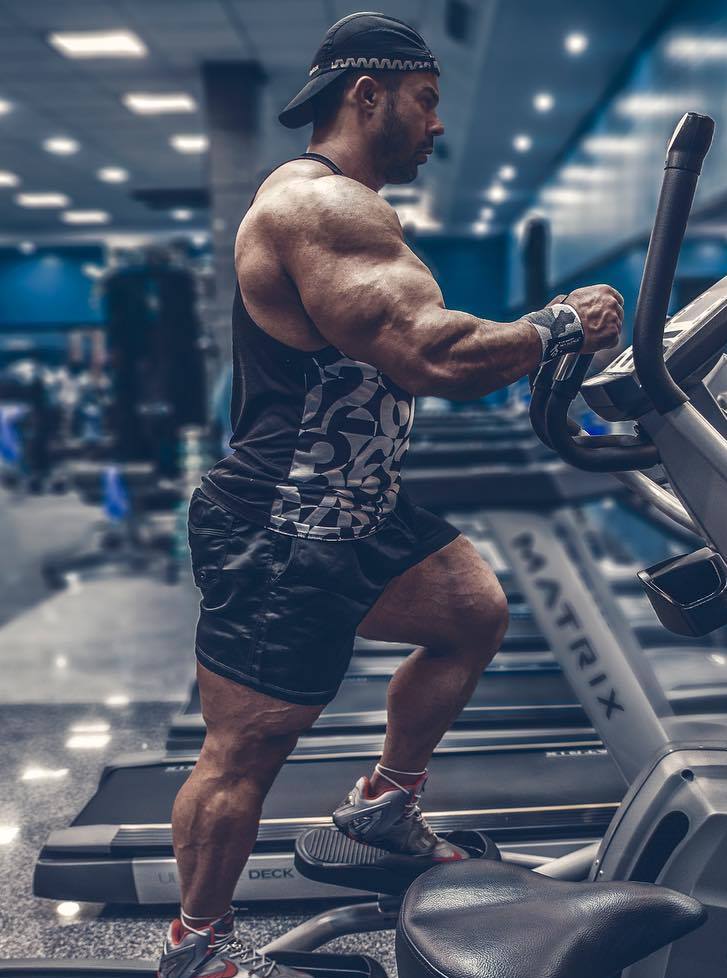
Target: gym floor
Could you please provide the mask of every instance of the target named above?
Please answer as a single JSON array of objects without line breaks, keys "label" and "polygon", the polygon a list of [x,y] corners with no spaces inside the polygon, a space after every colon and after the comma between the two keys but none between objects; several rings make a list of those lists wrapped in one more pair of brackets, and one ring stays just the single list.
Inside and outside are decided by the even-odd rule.
[{"label": "gym floor", "polygon": [[[0,833],[16,826],[19,831],[9,844],[0,845],[0,958],[57,957],[80,958],[157,958],[168,923],[178,908],[117,908],[99,905],[68,906],[32,897],[32,875],[37,853],[51,830],[67,825],[94,793],[103,766],[120,753],[163,750],[168,724],[186,698],[194,669],[193,640],[198,596],[187,575],[173,587],[150,577],[111,577],[73,584],[65,591],[48,592],[40,578],[38,553],[72,544],[99,514],[72,496],[24,496],[20,501],[0,492],[0,549],[14,558],[2,562],[0,573],[0,660],[4,666],[0,690],[0,742],[3,746],[3,762],[0,766]],[[238,910],[238,933],[260,946],[323,908],[321,904],[298,904],[276,905],[275,910]],[[376,957],[392,976],[395,972],[392,932],[348,938],[330,944],[331,949],[367,951]],[[21,532],[32,523],[34,533]]]}]

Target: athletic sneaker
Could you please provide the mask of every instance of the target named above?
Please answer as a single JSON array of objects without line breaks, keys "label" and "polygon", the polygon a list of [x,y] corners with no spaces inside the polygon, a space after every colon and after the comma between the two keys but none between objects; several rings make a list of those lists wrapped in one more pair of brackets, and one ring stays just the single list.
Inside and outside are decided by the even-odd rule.
[{"label": "athletic sneaker", "polygon": [[308,973],[280,965],[250,946],[244,945],[234,938],[233,916],[231,912],[213,924],[198,930],[191,930],[178,919],[171,922],[158,968],[158,978],[230,978],[309,978]]},{"label": "athletic sneaker", "polygon": [[369,779],[365,776],[359,779],[344,801],[332,814],[333,823],[350,839],[401,854],[426,857],[436,862],[455,861],[469,858],[468,853],[460,847],[449,843],[433,831],[420,811],[419,804],[427,778],[426,772],[411,786],[401,785],[379,770],[380,775],[393,785],[378,794],[373,793]]}]

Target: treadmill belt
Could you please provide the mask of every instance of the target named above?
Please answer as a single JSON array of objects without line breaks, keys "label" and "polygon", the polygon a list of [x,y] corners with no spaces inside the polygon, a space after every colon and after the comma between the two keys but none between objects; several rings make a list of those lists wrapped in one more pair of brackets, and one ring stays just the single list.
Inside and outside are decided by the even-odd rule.
[{"label": "treadmill belt", "polygon": [[[548,668],[540,667],[534,670],[488,671],[478,683],[468,704],[469,708],[499,708],[516,712],[529,707],[542,707],[556,710],[564,716],[577,715],[573,722],[588,723],[585,712],[576,701],[566,679],[557,667]],[[386,710],[386,697],[391,675],[373,675],[362,677],[346,677],[335,698],[324,710],[323,716]],[[189,700],[183,715],[198,716],[201,722],[201,706],[196,682],[191,690]]]},{"label": "treadmill belt", "polygon": [[[428,812],[457,812],[523,809],[606,804],[620,802],[626,784],[603,748],[579,748],[573,745],[563,748],[501,749],[484,751],[480,748],[436,752],[429,766],[430,777],[422,809]],[[107,769],[97,792],[71,825],[75,826],[170,823],[173,800],[193,767],[193,759],[176,761],[168,756],[160,762],[136,766],[121,766]],[[285,764],[264,804],[263,819],[282,819],[291,824],[313,818],[326,819],[361,775],[369,772],[376,757],[366,758],[317,757],[313,762],[298,757]]]}]

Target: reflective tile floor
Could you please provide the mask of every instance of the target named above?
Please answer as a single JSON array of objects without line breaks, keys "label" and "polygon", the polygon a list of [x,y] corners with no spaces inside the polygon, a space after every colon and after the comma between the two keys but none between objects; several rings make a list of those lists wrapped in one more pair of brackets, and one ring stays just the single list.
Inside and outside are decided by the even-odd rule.
[{"label": "reflective tile floor", "polygon": [[[128,908],[106,905],[66,905],[33,897],[31,889],[35,858],[51,830],[65,827],[95,791],[103,765],[121,753],[163,749],[168,723],[187,696],[194,669],[193,640],[198,598],[186,570],[179,584],[170,585],[151,577],[112,576],[97,580],[75,581],[64,591],[47,591],[38,568],[43,555],[85,537],[101,513],[69,497],[42,496],[16,501],[0,498],[0,810],[0,958],[58,957],[79,958],[157,958],[168,922],[177,908]],[[322,908],[297,904],[238,909],[238,935],[261,945]],[[329,945],[331,949],[366,951],[376,957],[392,976],[395,972],[392,932],[345,939]]]}]

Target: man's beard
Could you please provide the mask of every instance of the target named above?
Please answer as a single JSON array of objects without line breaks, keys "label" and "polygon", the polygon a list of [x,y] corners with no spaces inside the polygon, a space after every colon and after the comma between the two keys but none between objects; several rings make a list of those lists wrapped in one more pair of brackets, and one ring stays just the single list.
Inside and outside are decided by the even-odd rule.
[{"label": "man's beard", "polygon": [[405,184],[415,180],[418,172],[416,163],[412,156],[405,125],[397,113],[395,95],[387,92],[386,111],[379,131],[374,142],[375,156],[380,163],[386,184]]}]

